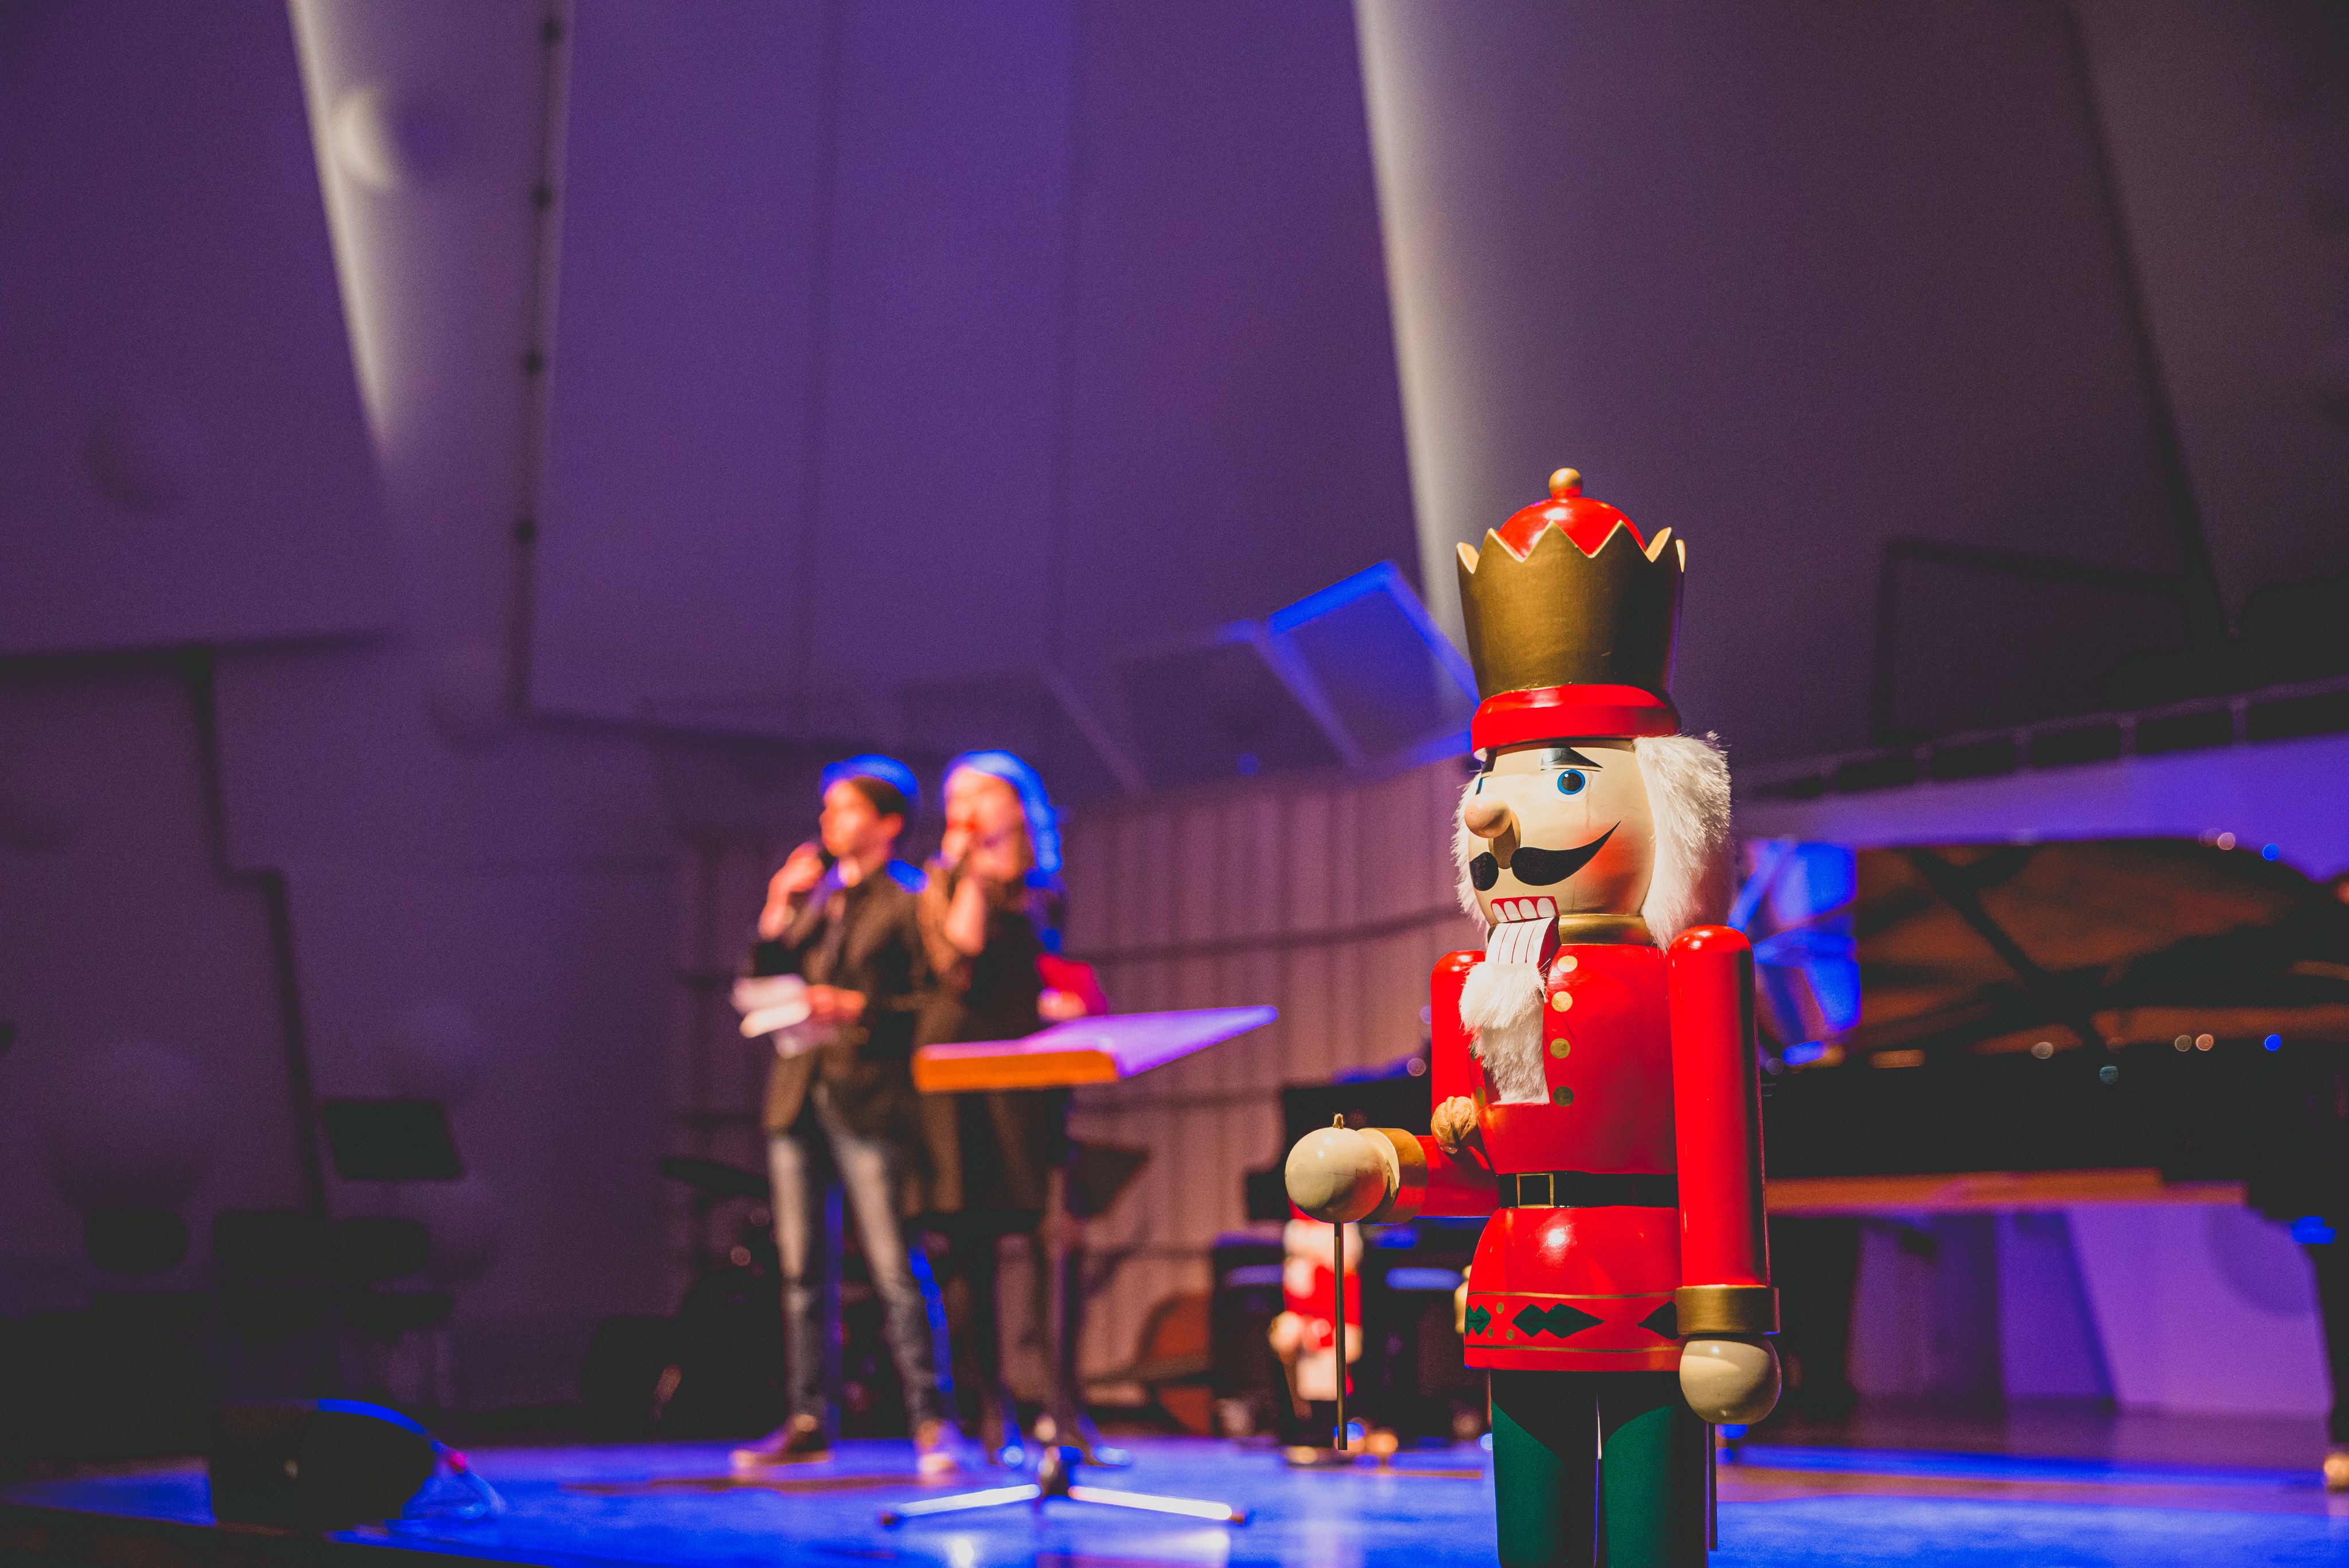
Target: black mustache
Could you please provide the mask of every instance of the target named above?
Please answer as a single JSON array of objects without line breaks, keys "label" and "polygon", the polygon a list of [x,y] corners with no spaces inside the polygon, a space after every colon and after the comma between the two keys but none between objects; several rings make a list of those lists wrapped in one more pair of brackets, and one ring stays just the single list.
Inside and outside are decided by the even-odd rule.
[{"label": "black mustache", "polygon": [[[1556,850],[1521,846],[1515,852],[1509,868],[1513,877],[1528,886],[1549,886],[1567,879],[1586,866],[1599,852],[1616,829],[1612,826],[1598,838],[1578,848]],[[1500,868],[1496,858],[1489,851],[1473,857],[1469,868],[1472,884],[1479,891],[1487,891],[1495,885]]]}]

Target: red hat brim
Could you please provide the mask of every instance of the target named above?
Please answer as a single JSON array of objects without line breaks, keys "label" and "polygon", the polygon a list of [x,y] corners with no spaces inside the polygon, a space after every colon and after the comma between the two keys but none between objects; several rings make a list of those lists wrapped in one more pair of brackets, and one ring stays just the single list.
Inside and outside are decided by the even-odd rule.
[{"label": "red hat brim", "polygon": [[1676,733],[1680,726],[1678,712],[1670,701],[1636,686],[1595,684],[1549,687],[1504,692],[1483,701],[1473,717],[1470,734],[1472,749],[1485,751],[1548,740],[1654,736]]}]

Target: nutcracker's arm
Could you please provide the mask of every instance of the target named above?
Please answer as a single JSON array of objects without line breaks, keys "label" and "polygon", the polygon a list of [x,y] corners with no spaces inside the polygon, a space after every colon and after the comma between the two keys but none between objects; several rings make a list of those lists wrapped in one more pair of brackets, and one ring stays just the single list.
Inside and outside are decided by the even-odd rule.
[{"label": "nutcracker's arm", "polygon": [[[1309,1134],[1291,1153],[1287,1169],[1288,1196],[1302,1210],[1320,1220],[1347,1219],[1382,1224],[1402,1223],[1420,1215],[1486,1216],[1497,1207],[1497,1182],[1479,1147],[1470,1142],[1449,1153],[1433,1138],[1396,1128],[1364,1128],[1358,1134],[1340,1128]],[[1459,1019],[1459,997],[1467,972],[1483,955],[1467,950],[1448,955],[1436,965],[1431,982],[1432,1060],[1430,1076],[1433,1105],[1475,1091],[1482,1076]]]},{"label": "nutcracker's arm", "polygon": [[1424,1183],[1415,1189],[1406,1182],[1372,1223],[1400,1223],[1422,1214],[1433,1216],[1484,1217],[1494,1213],[1497,1205],[1497,1183],[1495,1174],[1465,1146],[1457,1156],[1445,1153],[1432,1137],[1422,1136],[1414,1138],[1424,1164]]},{"label": "nutcracker's arm", "polygon": [[1777,1293],[1769,1284],[1752,950],[1744,936],[1727,927],[1703,926],[1682,932],[1668,950],[1668,983],[1682,1231],[1682,1286],[1675,1298],[1682,1335],[1763,1335],[1778,1331]]}]

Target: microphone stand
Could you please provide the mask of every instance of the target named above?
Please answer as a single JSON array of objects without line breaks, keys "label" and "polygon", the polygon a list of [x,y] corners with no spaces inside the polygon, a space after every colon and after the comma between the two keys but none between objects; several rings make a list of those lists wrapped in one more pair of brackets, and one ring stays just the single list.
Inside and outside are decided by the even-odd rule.
[{"label": "microphone stand", "polygon": [[[1345,1301],[1346,1262],[1345,1221],[1341,1220],[1333,1226],[1334,1298],[1333,1302],[1336,1424],[1333,1447],[1340,1455],[1346,1455],[1350,1447],[1345,1405],[1348,1373]],[[1343,1127],[1347,1123],[1342,1114],[1333,1117],[1333,1127]]]}]

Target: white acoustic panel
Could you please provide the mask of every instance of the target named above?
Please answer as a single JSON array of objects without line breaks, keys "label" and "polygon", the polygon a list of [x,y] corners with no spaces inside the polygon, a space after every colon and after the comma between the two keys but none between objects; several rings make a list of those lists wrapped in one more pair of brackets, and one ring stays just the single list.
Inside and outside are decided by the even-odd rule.
[{"label": "white acoustic panel", "polygon": [[0,13],[0,653],[26,653],[348,633],[378,627],[387,614],[387,553],[285,5],[274,0],[231,0],[195,7],[162,0],[35,1]]}]

